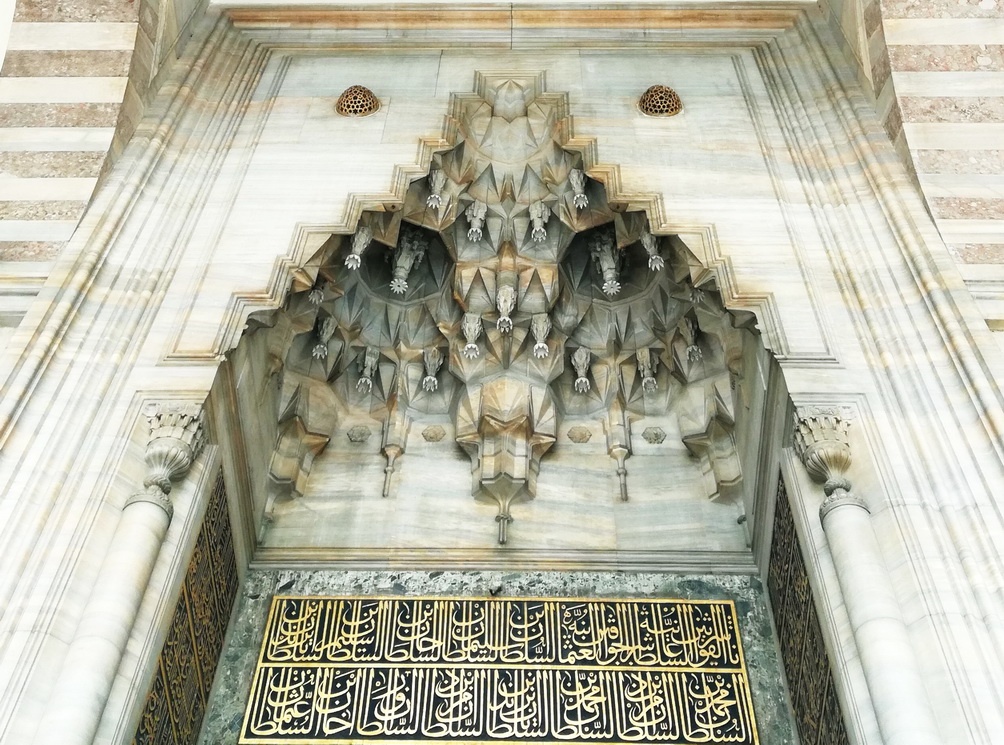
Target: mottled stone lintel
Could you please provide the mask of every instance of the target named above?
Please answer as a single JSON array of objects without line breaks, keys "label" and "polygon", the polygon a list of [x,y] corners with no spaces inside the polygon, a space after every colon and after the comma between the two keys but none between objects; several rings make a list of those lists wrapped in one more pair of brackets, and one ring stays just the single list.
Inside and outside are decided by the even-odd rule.
[{"label": "mottled stone lintel", "polygon": [[138,13],[137,8],[141,3],[124,0],[85,0],[78,2],[68,2],[64,0],[17,0],[13,21],[18,22],[136,22]]},{"label": "mottled stone lintel", "polygon": [[48,50],[44,51],[26,50],[7,51],[0,76],[10,77],[125,77],[128,73],[132,52],[120,50]]},{"label": "mottled stone lintel", "polygon": [[959,72],[978,71],[1004,71],[1004,45],[903,45],[888,47],[892,68],[898,72],[953,71]]},{"label": "mottled stone lintel", "polygon": [[899,99],[904,119],[909,122],[997,122],[1004,121],[1004,97],[926,97],[904,96]]},{"label": "mottled stone lintel", "polygon": [[51,201],[37,200],[35,201],[0,201],[0,220],[78,220],[86,207],[86,201]]},{"label": "mottled stone lintel", "polygon": [[61,242],[6,242],[0,241],[0,262],[11,262],[22,261],[27,262],[50,261],[56,259],[65,244]]},{"label": "mottled stone lintel", "polygon": [[937,218],[946,219],[979,219],[1004,220],[1004,198],[988,198],[944,197],[929,200]]},{"label": "mottled stone lintel", "polygon": [[75,103],[53,104],[8,104],[0,104],[0,126],[5,127],[115,127],[117,120],[120,103]]},{"label": "mottled stone lintel", "polygon": [[882,11],[884,19],[950,19],[977,18],[996,19],[1000,18],[1001,9],[999,0],[992,6],[979,0],[882,0]]},{"label": "mottled stone lintel", "polygon": [[105,156],[102,151],[0,151],[0,175],[28,178],[57,177],[68,178],[95,178],[99,175]]},{"label": "mottled stone lintel", "polygon": [[959,262],[967,264],[1004,264],[1004,244],[948,244],[949,251]]},{"label": "mottled stone lintel", "polygon": [[985,175],[1004,174],[1004,149],[996,150],[962,150],[927,149],[915,150],[913,154],[918,172],[925,174],[981,174]]}]

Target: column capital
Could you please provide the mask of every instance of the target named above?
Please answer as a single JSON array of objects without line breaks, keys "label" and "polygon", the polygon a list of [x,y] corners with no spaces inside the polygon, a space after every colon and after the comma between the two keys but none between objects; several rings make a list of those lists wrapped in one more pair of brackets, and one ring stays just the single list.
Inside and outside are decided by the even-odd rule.
[{"label": "column capital", "polygon": [[156,485],[151,485],[138,492],[133,493],[125,502],[124,508],[136,503],[141,502],[149,503],[161,508],[167,514],[169,521],[173,516],[174,509],[170,497],[166,494]]},{"label": "column capital", "polygon": [[812,479],[822,484],[828,499],[837,491],[850,492],[851,484],[845,475],[851,464],[851,454],[848,433],[852,417],[850,406],[823,406],[814,405],[797,407],[794,416],[794,449]]},{"label": "column capital", "polygon": [[201,402],[151,402],[144,407],[143,414],[147,420],[149,434],[144,457],[147,467],[143,490],[132,495],[127,501],[125,506],[138,502],[153,503],[163,508],[170,518],[173,513],[173,507],[169,498],[172,488],[172,483],[185,475],[201,451],[205,441],[204,424],[204,411]]},{"label": "column capital", "polygon": [[837,488],[824,499],[819,509],[819,516],[821,521],[825,520],[826,516],[833,510],[838,507],[845,506],[851,506],[856,507],[870,513],[870,511],[864,500],[852,493],[841,488]]}]

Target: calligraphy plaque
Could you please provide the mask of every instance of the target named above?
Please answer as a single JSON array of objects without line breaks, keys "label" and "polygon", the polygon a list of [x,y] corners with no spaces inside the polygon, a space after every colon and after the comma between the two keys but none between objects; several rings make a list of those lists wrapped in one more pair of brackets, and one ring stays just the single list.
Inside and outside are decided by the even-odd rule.
[{"label": "calligraphy plaque", "polygon": [[438,740],[467,743],[520,742],[555,743],[759,743],[734,605],[731,601],[637,600],[320,597],[275,597],[273,602],[242,728],[239,743],[405,743]]}]

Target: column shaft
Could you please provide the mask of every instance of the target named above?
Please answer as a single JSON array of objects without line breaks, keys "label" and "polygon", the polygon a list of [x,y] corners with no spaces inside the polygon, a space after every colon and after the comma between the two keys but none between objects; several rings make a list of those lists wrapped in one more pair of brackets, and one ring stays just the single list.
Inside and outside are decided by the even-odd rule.
[{"label": "column shaft", "polygon": [[161,505],[137,500],[124,509],[108,552],[102,564],[95,588],[86,605],[80,622],[50,699],[53,704],[39,730],[37,742],[47,745],[92,745],[105,705],[170,522],[170,517]]},{"label": "column shaft", "polygon": [[845,494],[846,500],[824,511],[821,519],[830,548],[851,625],[885,745],[938,745],[937,730],[927,706],[926,695],[906,628],[871,525],[869,512],[861,503]]}]

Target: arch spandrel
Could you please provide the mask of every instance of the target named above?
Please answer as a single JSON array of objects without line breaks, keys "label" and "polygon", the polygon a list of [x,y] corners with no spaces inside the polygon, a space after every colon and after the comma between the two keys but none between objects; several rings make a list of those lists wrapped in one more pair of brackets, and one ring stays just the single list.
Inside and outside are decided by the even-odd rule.
[{"label": "arch spandrel", "polygon": [[[404,62],[419,69],[416,91],[399,84],[381,92],[386,104],[373,116],[350,121],[327,110],[325,92],[336,98],[344,77],[317,83],[320,70],[339,63],[338,55],[304,62],[295,56],[263,77],[269,104],[250,113],[246,125],[261,131],[241,156],[248,174],[223,212],[215,215],[218,226],[208,253],[193,242],[204,268],[197,295],[178,300],[188,308],[165,357],[178,361],[216,356],[236,343],[247,315],[265,304],[276,306],[292,274],[294,285],[319,245],[332,233],[352,234],[363,210],[392,210],[404,203],[409,183],[427,171],[434,155],[456,143],[457,107],[477,93],[429,96],[427,76],[451,79],[459,75],[453,67],[473,60],[445,57],[442,71],[425,72],[426,56],[412,52]],[[667,121],[652,122],[637,111],[635,90],[616,89],[592,76],[572,81],[575,93],[563,100],[571,115],[562,136],[566,150],[580,154],[592,183],[602,184],[620,209],[647,212],[654,233],[680,236],[698,258],[693,272],[711,269],[719,276],[729,307],[757,312],[767,346],[783,358],[833,360],[832,343],[814,308],[816,302],[806,290],[799,269],[805,260],[786,223],[796,219],[780,210],[762,150],[763,112],[753,115],[740,91],[750,85],[745,74],[737,76],[733,58],[688,57],[683,65],[674,52],[673,63],[690,79],[732,78],[730,83],[680,91],[695,102],[704,97],[709,103]],[[499,55],[513,67],[496,74],[521,75],[543,86],[544,72],[522,68],[529,62],[520,54]],[[237,285],[227,264],[241,263],[243,274],[269,273],[260,290],[247,293],[248,279]],[[282,142],[282,162],[270,156],[293,119],[305,121],[296,142]],[[389,188],[386,192],[359,192],[359,174]],[[763,275],[791,273],[776,289],[763,286]],[[214,328],[205,322],[220,315],[220,302],[227,303],[220,325]],[[782,330],[781,317],[799,317],[799,324]],[[724,91],[730,108],[724,118],[717,99]],[[571,77],[566,64],[557,64],[562,82]],[[228,301],[216,295],[228,284],[233,289]],[[366,128],[385,133],[382,141],[361,130]],[[287,246],[282,258],[275,257],[276,246]],[[266,211],[275,217],[264,224],[260,216]],[[609,127],[610,121],[623,121],[627,127]],[[732,172],[737,165],[743,172],[737,180]],[[423,131],[443,134],[416,138]],[[303,97],[310,85],[316,96]]]}]

